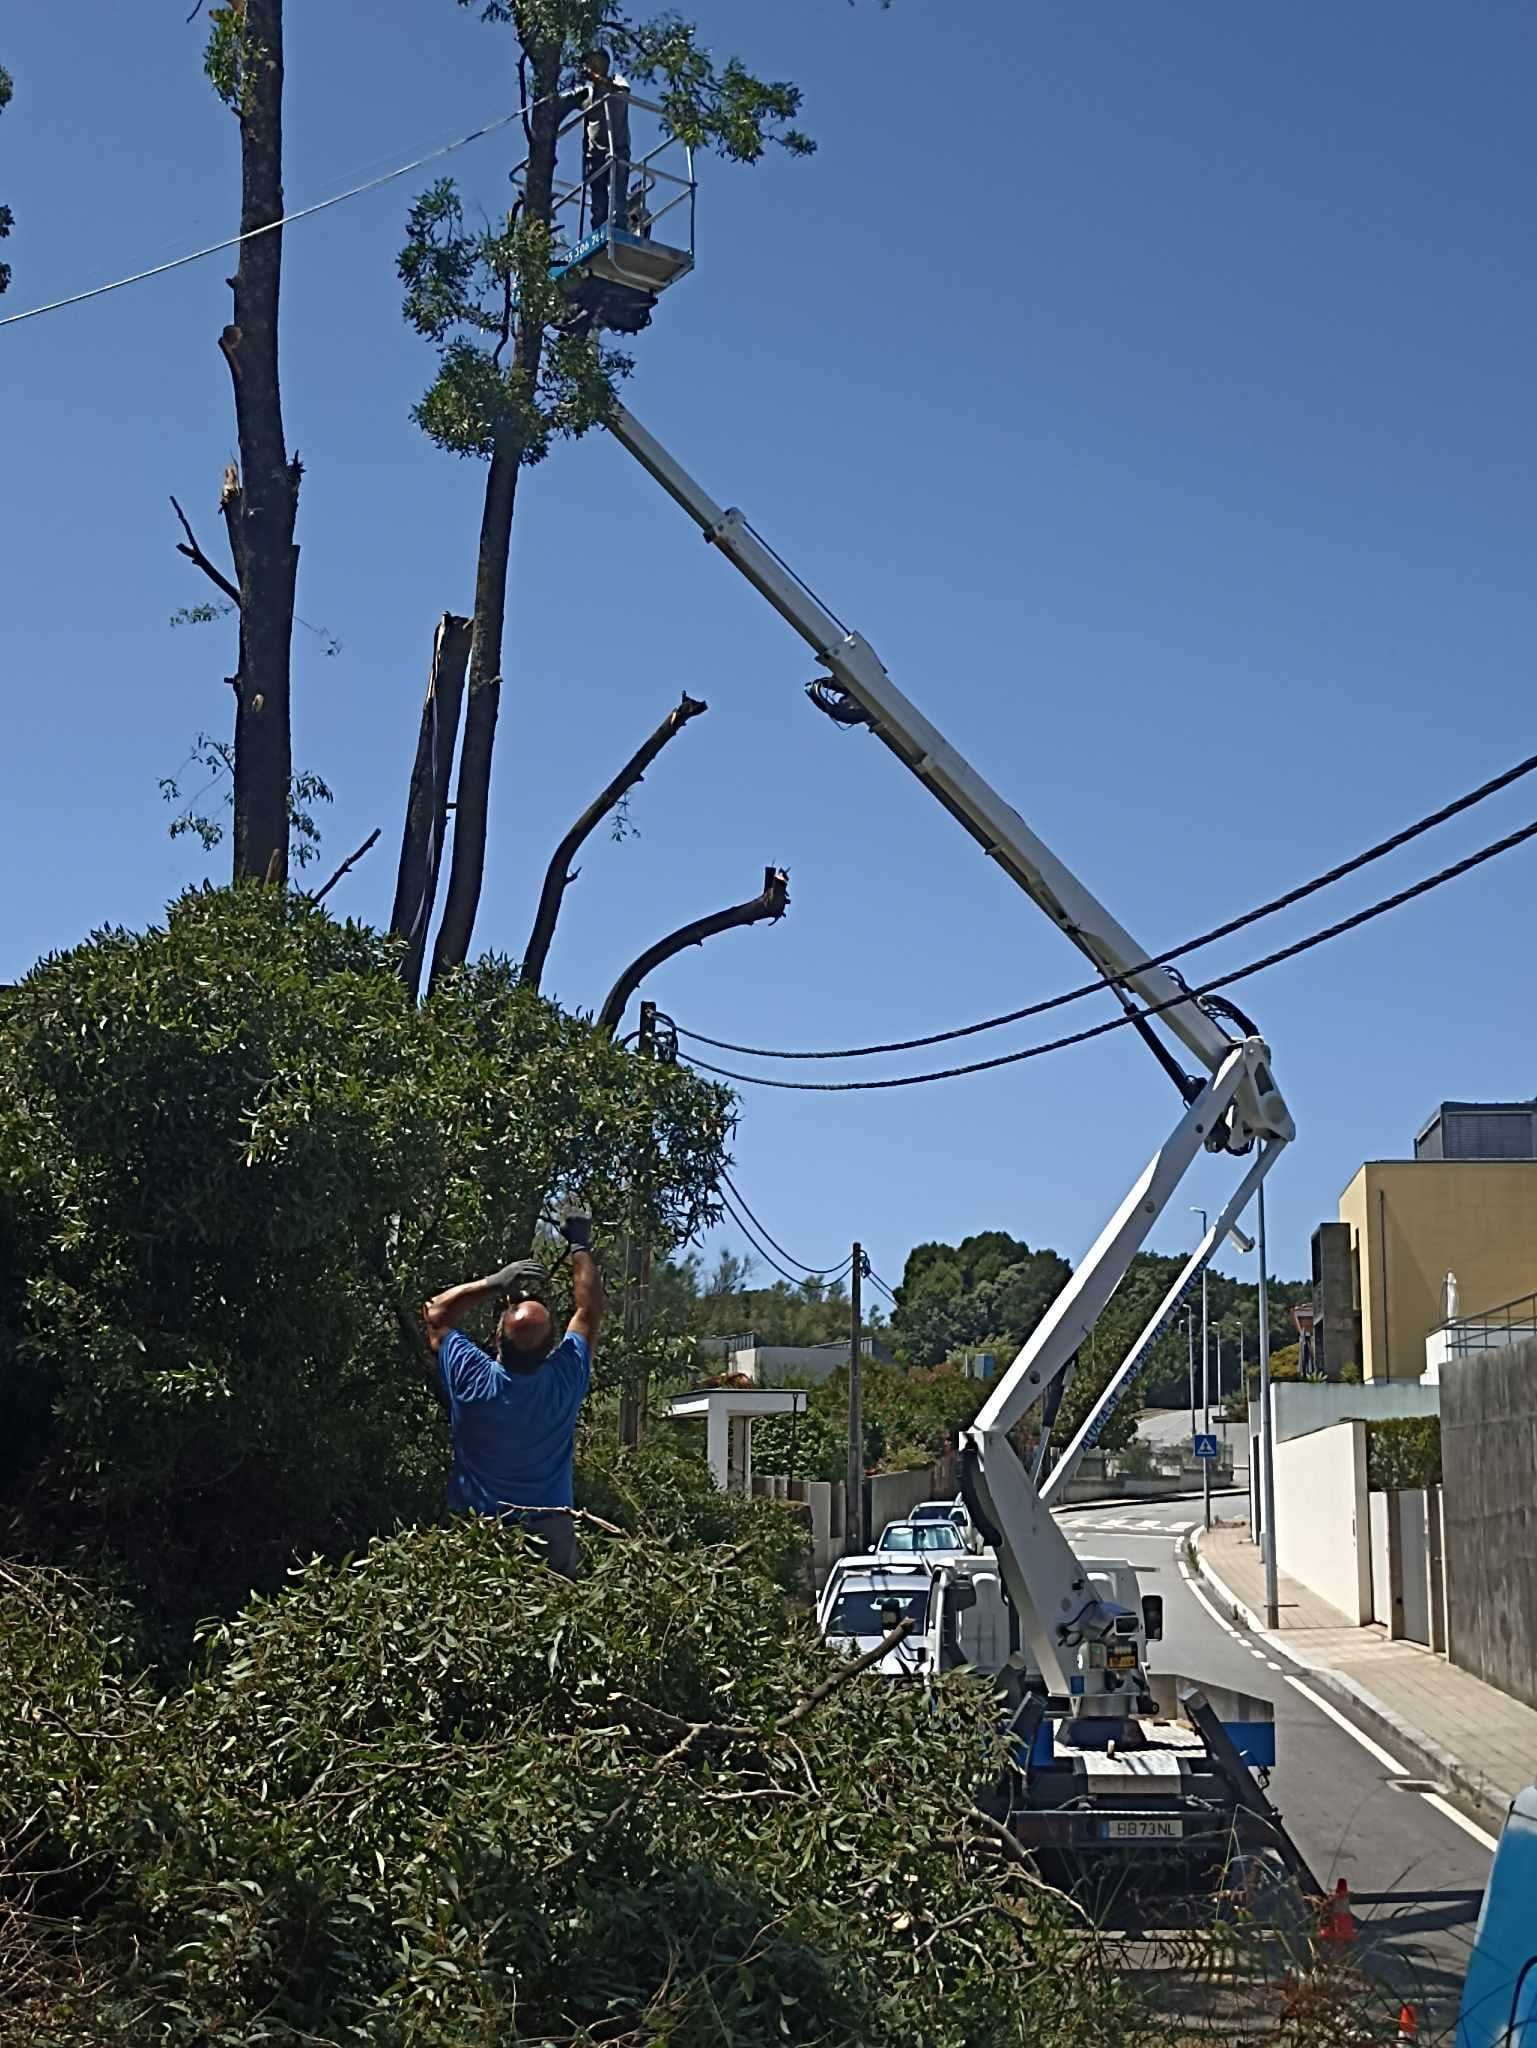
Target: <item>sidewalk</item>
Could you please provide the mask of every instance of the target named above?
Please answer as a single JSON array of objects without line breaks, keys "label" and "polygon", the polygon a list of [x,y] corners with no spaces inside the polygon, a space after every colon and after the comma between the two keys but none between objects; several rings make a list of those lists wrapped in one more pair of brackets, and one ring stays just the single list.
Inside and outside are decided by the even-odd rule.
[{"label": "sidewalk", "polygon": [[1264,1567],[1245,1522],[1219,1524],[1194,1538],[1198,1568],[1232,1616],[1307,1671],[1412,1770],[1443,1779],[1479,1808],[1496,1833],[1511,1799],[1537,1776],[1537,1711],[1484,1684],[1419,1644],[1390,1640],[1382,1625],[1352,1626],[1343,1615],[1285,1574],[1278,1579],[1278,1631],[1263,1630]]}]

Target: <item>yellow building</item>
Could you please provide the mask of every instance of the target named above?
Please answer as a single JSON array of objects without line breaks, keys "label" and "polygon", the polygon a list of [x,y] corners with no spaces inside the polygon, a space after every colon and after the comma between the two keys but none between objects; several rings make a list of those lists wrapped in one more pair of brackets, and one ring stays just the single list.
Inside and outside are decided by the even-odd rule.
[{"label": "yellow building", "polygon": [[1358,1356],[1364,1379],[1418,1379],[1425,1369],[1425,1338],[1445,1320],[1443,1288],[1448,1271],[1456,1275],[1460,1314],[1474,1315],[1537,1291],[1537,1158],[1420,1157],[1411,1160],[1368,1162],[1358,1170],[1339,1200],[1339,1220],[1350,1229],[1352,1306],[1359,1318]]}]

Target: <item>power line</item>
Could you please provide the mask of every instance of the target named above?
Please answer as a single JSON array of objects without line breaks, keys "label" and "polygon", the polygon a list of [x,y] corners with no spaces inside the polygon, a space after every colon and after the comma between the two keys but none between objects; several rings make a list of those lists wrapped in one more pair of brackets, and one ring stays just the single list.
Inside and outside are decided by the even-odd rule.
[{"label": "power line", "polygon": [[677,1026],[679,1037],[742,1056],[790,1060],[843,1060],[916,1049],[968,1037],[1034,1017],[1106,990],[1121,988],[1128,974],[1145,971],[1207,946],[1303,900],[1407,844],[1537,770],[1536,753],[1488,781],[1347,860],[1280,895],[1195,937],[1165,950],[1118,975],[1105,976],[1016,1010],[968,1024],[908,1039],[835,1050],[791,1050],[758,1048],[721,1040]]},{"label": "power line", "polygon": [[416,158],[322,200],[286,214],[273,221],[141,271],[0,319],[0,329],[97,298],[136,283],[152,279],[305,219],[351,199],[366,194],[457,151],[532,112],[541,102],[538,98]]},{"label": "power line", "polygon": [[690,1060],[692,1067],[736,1082],[798,1092],[854,1092],[908,1087],[1001,1068],[1081,1044],[1217,991],[1305,953],[1410,902],[1537,836],[1536,820],[1458,862],[1330,926],[1234,970],[1142,1009],[1134,1009],[1071,1034],[989,1059],[925,1073],[863,1081],[803,1082],[730,1071],[700,1060]]},{"label": "power line", "polygon": [[867,1265],[865,1271],[865,1276],[873,1281],[876,1285],[894,1306],[899,1306],[894,1292],[882,1278],[873,1269]]},{"label": "power line", "polygon": [[[805,1283],[803,1276],[798,1275],[779,1263],[772,1253],[757,1239],[752,1229],[738,1213],[727,1196],[721,1194],[722,1204],[727,1214],[746,1238],[751,1248],[759,1253],[774,1270],[792,1286],[799,1290]],[[850,1260],[841,1271],[830,1274],[828,1281],[829,1285],[842,1278],[851,1264]]]},{"label": "power line", "polygon": [[[778,1242],[761,1222],[728,1174],[723,1170],[719,1178],[730,1191],[736,1202],[751,1220],[768,1243],[791,1264],[802,1269],[809,1277],[823,1278],[836,1268],[816,1268],[808,1265],[791,1254]],[[846,1257],[841,1263],[841,1267],[846,1268],[851,1264],[851,1257]]]}]

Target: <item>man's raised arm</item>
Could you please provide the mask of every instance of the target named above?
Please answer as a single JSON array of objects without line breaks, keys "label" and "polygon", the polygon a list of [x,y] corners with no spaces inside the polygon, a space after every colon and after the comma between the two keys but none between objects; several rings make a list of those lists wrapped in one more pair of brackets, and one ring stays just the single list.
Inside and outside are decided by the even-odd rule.
[{"label": "man's raised arm", "polygon": [[429,1346],[436,1353],[447,1334],[473,1309],[487,1300],[519,1291],[540,1293],[548,1282],[544,1266],[534,1260],[513,1261],[496,1273],[477,1280],[468,1281],[443,1291],[427,1302],[422,1311]]},{"label": "man's raised arm", "polygon": [[562,1233],[572,1248],[573,1315],[568,1326],[568,1334],[576,1334],[584,1339],[590,1351],[595,1350],[599,1328],[607,1304],[600,1273],[591,1253],[591,1217],[582,1212],[569,1209],[561,1219]]}]

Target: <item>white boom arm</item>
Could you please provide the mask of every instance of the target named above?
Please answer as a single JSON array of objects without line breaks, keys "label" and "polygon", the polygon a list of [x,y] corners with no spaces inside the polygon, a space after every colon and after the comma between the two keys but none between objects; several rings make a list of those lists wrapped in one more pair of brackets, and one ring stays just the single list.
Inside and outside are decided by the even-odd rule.
[{"label": "white boom arm", "polygon": [[1261,1152],[1186,1273],[1193,1278],[1295,1130],[1270,1074],[1268,1049],[1259,1038],[1234,1040],[1165,967],[1155,965],[1101,903],[896,688],[868,643],[833,616],[736,509],[722,509],[624,407],[615,406],[609,430],[805,641],[873,731],[1106,977],[1152,1008],[1210,1076],[980,1412],[968,1442],[983,1506],[997,1533],[1000,1569],[1048,1691],[1073,1695],[1080,1709],[1126,1713],[1101,1673],[1076,1671],[1078,1648],[1111,1634],[1115,1625],[1007,1440],[1007,1431],[1024,1416],[1076,1353],[1199,1150]]}]

